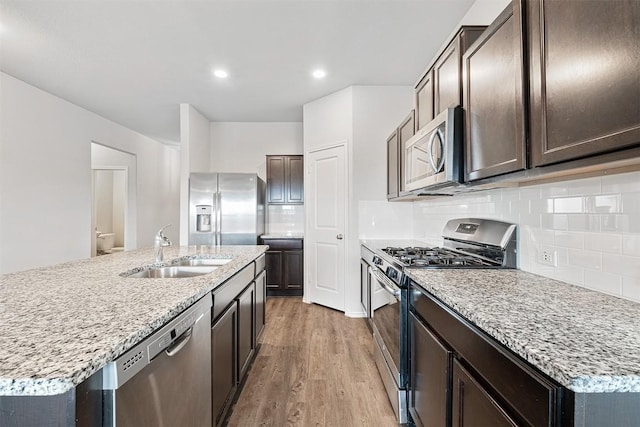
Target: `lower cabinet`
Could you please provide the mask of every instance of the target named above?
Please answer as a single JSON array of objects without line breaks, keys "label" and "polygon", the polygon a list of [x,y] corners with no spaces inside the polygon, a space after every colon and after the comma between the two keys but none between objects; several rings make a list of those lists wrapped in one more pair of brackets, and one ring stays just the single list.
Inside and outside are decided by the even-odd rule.
[{"label": "lower cabinet", "polygon": [[553,426],[566,425],[573,404],[565,397],[561,386],[518,357],[502,345],[416,284],[411,281],[409,296],[409,317],[410,364],[408,401],[409,411],[417,426],[454,426],[458,427],[491,426]]},{"label": "lower cabinet", "polygon": [[453,353],[411,312],[409,318],[409,327],[410,339],[412,344],[410,356],[410,381],[412,385],[409,395],[409,407],[416,426],[440,426],[444,427],[450,425],[451,391],[451,368]]},{"label": "lower cabinet", "polygon": [[257,339],[265,324],[265,305],[266,289],[265,256],[263,255],[245,267],[224,283],[218,286],[212,293],[213,300],[211,336],[212,413],[213,427],[217,427],[223,424],[229,409],[247,373],[248,369],[255,354]]},{"label": "lower cabinet", "polygon": [[216,426],[220,425],[235,393],[238,381],[237,368],[236,347],[237,336],[238,314],[237,304],[230,305],[223,315],[213,323],[211,331],[211,344],[212,352],[211,357],[212,371],[212,411],[213,425]]},{"label": "lower cabinet", "polygon": [[255,295],[255,284],[251,283],[242,293],[238,298],[238,355],[239,377],[242,380],[252,358],[255,347],[255,337],[254,333],[255,321],[254,313]]},{"label": "lower cabinet", "polygon": [[453,403],[453,426],[478,427],[492,426],[493,427],[515,427],[519,424],[511,418],[504,409],[478,381],[456,360],[453,364],[453,393],[452,397]]},{"label": "lower cabinet", "polygon": [[266,276],[267,295],[274,296],[303,296],[303,239],[276,239],[261,239],[262,244],[269,245],[269,249],[266,253],[266,266],[267,278]]}]

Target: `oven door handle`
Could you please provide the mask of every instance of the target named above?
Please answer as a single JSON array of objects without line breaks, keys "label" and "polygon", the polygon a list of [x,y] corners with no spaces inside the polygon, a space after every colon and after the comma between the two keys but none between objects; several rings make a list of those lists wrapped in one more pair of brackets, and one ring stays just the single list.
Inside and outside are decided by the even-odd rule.
[{"label": "oven door handle", "polygon": [[368,268],[370,273],[373,274],[383,289],[399,300],[401,296],[401,291],[389,283],[389,279],[377,269],[373,269],[370,265]]}]

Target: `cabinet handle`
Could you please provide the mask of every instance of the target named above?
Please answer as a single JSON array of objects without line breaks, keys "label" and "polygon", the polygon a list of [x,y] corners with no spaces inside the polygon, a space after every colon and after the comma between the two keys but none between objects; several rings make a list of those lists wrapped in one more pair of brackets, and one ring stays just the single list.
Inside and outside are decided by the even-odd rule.
[{"label": "cabinet handle", "polygon": [[339,234],[335,237],[339,240],[342,240],[343,238],[343,234]]}]

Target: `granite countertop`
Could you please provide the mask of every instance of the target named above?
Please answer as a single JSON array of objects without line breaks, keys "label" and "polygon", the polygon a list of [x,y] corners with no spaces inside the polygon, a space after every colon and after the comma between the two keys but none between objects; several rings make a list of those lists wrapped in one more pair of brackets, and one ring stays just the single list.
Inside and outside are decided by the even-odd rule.
[{"label": "granite countertop", "polygon": [[56,395],[70,390],[214,289],[250,262],[266,251],[267,246],[187,247],[171,246],[164,249],[164,265],[177,258],[229,258],[233,260],[209,274],[190,278],[146,279],[120,277],[121,273],[153,266],[154,250],[150,248],[108,255],[0,276],[0,322],[2,329],[0,336],[0,395]]},{"label": "granite countertop", "polygon": [[426,290],[520,356],[567,388],[578,393],[627,392],[640,392],[640,304],[518,270],[466,269],[408,269],[404,272]]},{"label": "granite countertop", "polygon": [[270,233],[268,234],[264,234],[260,236],[263,239],[304,239],[304,234],[302,233]]}]

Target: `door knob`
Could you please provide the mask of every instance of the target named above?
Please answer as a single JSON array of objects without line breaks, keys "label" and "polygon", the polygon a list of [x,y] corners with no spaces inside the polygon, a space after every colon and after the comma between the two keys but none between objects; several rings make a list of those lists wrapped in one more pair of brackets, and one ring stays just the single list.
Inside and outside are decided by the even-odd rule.
[{"label": "door knob", "polygon": [[342,240],[343,238],[343,234],[339,234],[335,237],[339,240]]}]

